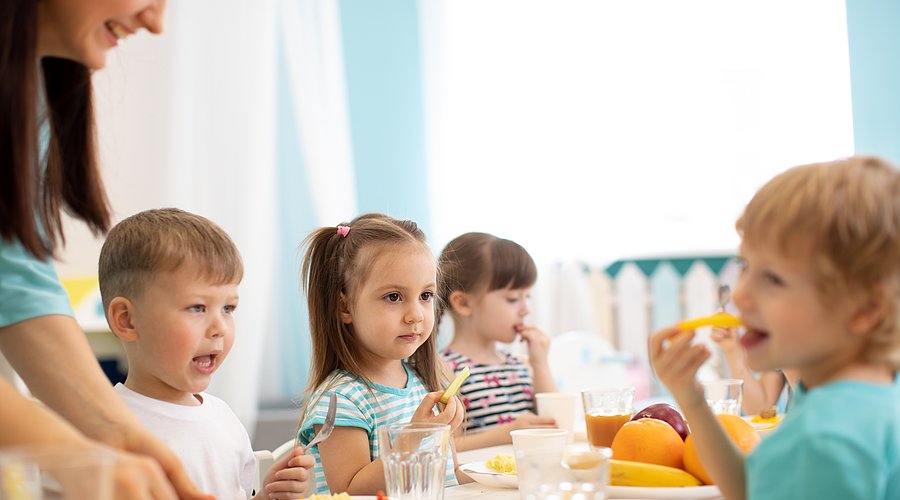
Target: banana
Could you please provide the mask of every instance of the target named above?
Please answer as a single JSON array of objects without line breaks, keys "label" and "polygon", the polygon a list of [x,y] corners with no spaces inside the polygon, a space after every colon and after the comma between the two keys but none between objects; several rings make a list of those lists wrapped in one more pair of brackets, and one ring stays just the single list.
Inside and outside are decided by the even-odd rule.
[{"label": "banana", "polygon": [[680,321],[677,325],[680,330],[684,331],[706,326],[712,326],[726,328],[741,327],[742,323],[740,319],[728,313],[719,312],[709,316]]},{"label": "banana", "polygon": [[459,373],[446,389],[439,400],[443,404],[447,404],[450,398],[456,395],[462,384],[469,377],[469,367],[465,366]]},{"label": "banana", "polygon": [[670,487],[685,487],[702,485],[701,481],[691,474],[681,469],[653,464],[611,459],[610,464],[610,484],[614,486]]}]

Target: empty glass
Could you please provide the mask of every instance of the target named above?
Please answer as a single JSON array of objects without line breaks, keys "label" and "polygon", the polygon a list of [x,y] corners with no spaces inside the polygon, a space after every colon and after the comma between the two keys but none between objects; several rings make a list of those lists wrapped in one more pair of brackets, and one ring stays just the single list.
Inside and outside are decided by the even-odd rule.
[{"label": "empty glass", "polygon": [[69,447],[57,445],[42,445],[0,449],[0,500],[112,500],[115,457],[111,451],[100,448],[91,449]]},{"label": "empty glass", "polygon": [[609,478],[609,461],[612,455],[610,448],[590,448],[577,444],[564,447],[517,449],[515,453],[517,465],[520,498],[524,500],[605,500]]},{"label": "empty glass", "polygon": [[742,387],[743,381],[739,379],[722,379],[718,380],[701,382],[704,390],[705,399],[712,410],[714,414],[726,414],[741,415],[742,393]]},{"label": "empty glass", "polygon": [[450,425],[433,424],[407,423],[383,426],[377,429],[379,452],[380,457],[383,461],[387,494],[392,500],[442,500],[443,498],[449,448]]}]

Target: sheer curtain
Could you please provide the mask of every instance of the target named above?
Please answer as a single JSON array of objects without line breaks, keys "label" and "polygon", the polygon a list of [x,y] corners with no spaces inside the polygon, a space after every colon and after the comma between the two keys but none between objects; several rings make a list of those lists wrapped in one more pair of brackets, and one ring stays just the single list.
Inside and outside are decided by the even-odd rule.
[{"label": "sheer curtain", "polygon": [[[208,391],[225,399],[249,430],[255,428],[262,347],[272,326],[274,266],[276,219],[275,95],[276,1],[194,0],[169,3],[166,32],[158,38],[144,33],[126,41],[111,56],[107,68],[96,75],[99,135],[104,174],[117,220],[148,208],[175,206],[207,216],[220,225],[233,237],[244,259],[245,271],[237,317],[236,342],[227,360],[215,376]],[[86,260],[96,262],[100,241],[92,245],[76,245],[77,235],[66,252],[83,252],[92,247]]]}]

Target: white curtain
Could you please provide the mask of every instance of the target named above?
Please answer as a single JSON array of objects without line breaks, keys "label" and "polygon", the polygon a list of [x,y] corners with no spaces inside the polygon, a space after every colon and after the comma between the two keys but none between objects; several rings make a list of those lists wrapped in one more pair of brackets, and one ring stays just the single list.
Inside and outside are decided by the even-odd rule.
[{"label": "white curtain", "polygon": [[234,239],[245,261],[245,276],[241,285],[235,345],[222,368],[215,375],[208,391],[225,399],[252,433],[256,421],[262,347],[272,326],[273,244],[276,229],[275,188],[275,106],[276,0],[195,0],[168,3],[166,32],[157,38],[144,33],[124,41],[120,48],[112,52],[107,69],[96,75],[99,135],[104,173],[117,220],[147,208],[174,206],[204,215],[221,225]]}]

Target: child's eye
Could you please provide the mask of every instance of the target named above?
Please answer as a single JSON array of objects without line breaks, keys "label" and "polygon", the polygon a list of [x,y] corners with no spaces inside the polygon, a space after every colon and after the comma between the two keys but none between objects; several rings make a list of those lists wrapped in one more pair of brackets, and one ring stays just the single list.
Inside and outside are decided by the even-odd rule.
[{"label": "child's eye", "polygon": [[420,300],[427,302],[432,300],[434,295],[434,293],[430,291],[425,291],[427,292],[423,292],[420,296]]},{"label": "child's eye", "polygon": [[237,306],[235,305],[228,305],[224,307],[224,311],[228,314],[231,314],[236,310]]},{"label": "child's eye", "polygon": [[745,270],[748,266],[747,260],[741,257],[735,257],[734,260],[737,266],[741,271]]},{"label": "child's eye", "polygon": [[768,271],[763,273],[763,277],[765,281],[771,284],[779,286],[783,285],[784,281],[780,277],[774,273]]},{"label": "child's eye", "polygon": [[399,302],[401,299],[400,293],[394,292],[386,295],[385,298],[390,302]]},{"label": "child's eye", "polygon": [[201,304],[197,304],[193,305],[188,307],[190,308],[188,308],[191,312],[195,312],[200,313],[205,312],[205,306]]}]

